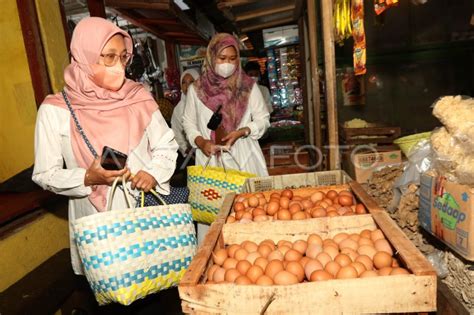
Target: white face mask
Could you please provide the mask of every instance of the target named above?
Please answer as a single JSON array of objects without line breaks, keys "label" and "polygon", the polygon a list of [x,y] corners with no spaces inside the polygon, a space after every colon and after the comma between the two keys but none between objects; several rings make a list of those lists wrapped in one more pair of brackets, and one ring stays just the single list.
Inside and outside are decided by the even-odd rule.
[{"label": "white face mask", "polygon": [[222,64],[216,64],[215,71],[218,74],[224,78],[228,78],[230,76],[234,73],[236,67],[234,64],[228,63],[224,63]]},{"label": "white face mask", "polygon": [[251,78],[256,82],[260,81],[259,80],[259,77],[252,76]]}]

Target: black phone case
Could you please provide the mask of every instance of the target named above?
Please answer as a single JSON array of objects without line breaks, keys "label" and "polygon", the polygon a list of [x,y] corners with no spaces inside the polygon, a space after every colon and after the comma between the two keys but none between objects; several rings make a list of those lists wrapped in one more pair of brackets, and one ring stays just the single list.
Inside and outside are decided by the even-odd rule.
[{"label": "black phone case", "polygon": [[207,128],[215,131],[219,126],[222,120],[222,115],[219,113],[221,109],[222,105],[220,105],[217,110],[218,111],[214,112],[209,121],[207,125]]},{"label": "black phone case", "polygon": [[104,169],[109,170],[120,170],[124,168],[125,168],[127,159],[128,157],[127,155],[121,152],[106,146],[104,146],[102,153],[101,161],[101,165]]}]

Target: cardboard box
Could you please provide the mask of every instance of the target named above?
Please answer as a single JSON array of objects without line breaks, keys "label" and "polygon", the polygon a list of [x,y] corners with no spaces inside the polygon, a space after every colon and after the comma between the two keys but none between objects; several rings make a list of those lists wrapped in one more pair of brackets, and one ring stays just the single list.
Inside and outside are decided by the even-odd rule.
[{"label": "cardboard box", "polygon": [[418,218],[421,226],[446,244],[455,251],[465,258],[472,261],[474,260],[474,188],[447,181],[444,177],[435,177],[425,174],[421,175],[420,198],[420,205],[418,214]]},{"label": "cardboard box", "polygon": [[371,176],[373,172],[382,167],[395,164],[398,164],[402,162],[402,155],[400,150],[388,150],[377,148],[372,149],[374,150],[357,151],[357,148],[350,151],[344,152],[342,160],[343,168],[353,179],[360,183],[366,183]]}]

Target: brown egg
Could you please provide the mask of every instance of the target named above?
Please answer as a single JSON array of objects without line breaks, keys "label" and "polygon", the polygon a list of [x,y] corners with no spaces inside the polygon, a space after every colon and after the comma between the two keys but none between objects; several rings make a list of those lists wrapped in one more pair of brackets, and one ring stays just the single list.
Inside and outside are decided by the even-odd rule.
[{"label": "brown egg", "polygon": [[225,281],[230,283],[234,283],[235,279],[241,275],[239,271],[236,269],[227,269],[225,273]]},{"label": "brown egg", "polygon": [[352,262],[351,258],[348,255],[344,254],[339,254],[335,257],[334,261],[338,263],[341,267],[344,267],[350,265]]},{"label": "brown egg", "polygon": [[346,238],[348,239],[345,239],[339,243],[339,247],[342,249],[345,248],[349,248],[355,251],[359,248],[359,246],[357,242],[350,238]]},{"label": "brown egg", "polygon": [[266,216],[266,214],[267,214],[265,210],[261,208],[255,208],[252,213],[252,214],[254,218],[258,216]]},{"label": "brown egg", "polygon": [[275,192],[271,194],[270,197],[271,198],[275,198],[279,199],[281,198],[281,194],[276,192]]},{"label": "brown egg", "polygon": [[357,271],[358,276],[360,276],[363,272],[367,270],[365,266],[365,265],[360,262],[355,262],[351,263],[351,266],[355,268]]},{"label": "brown egg", "polygon": [[264,197],[260,197],[258,198],[259,202],[259,207],[264,207],[262,206],[266,205],[267,202],[265,198]]},{"label": "brown egg", "polygon": [[240,210],[242,211],[235,212],[235,217],[238,222],[242,217],[245,212],[244,210]]},{"label": "brown egg", "polygon": [[334,279],[334,276],[326,271],[324,270],[315,270],[311,275],[309,279],[311,282],[320,281],[324,281]]},{"label": "brown egg", "polygon": [[248,285],[252,284],[252,282],[247,276],[243,275],[240,276],[235,279],[235,283],[239,285]]},{"label": "brown egg", "polygon": [[268,265],[268,261],[267,259],[263,257],[261,257],[257,258],[254,262],[254,265],[259,266],[264,270],[265,270],[267,265]]},{"label": "brown egg", "polygon": [[263,241],[258,245],[264,245],[264,244],[270,247],[272,251],[275,249],[275,245],[276,246],[274,241],[270,239],[267,239]]},{"label": "brown egg", "polygon": [[237,250],[234,255],[234,258],[238,260],[238,261],[243,260],[245,260],[248,254],[248,251],[243,248],[241,248]]},{"label": "brown egg", "polygon": [[221,282],[225,281],[225,277],[226,269],[220,267],[216,269],[211,280],[217,283],[221,283]]},{"label": "brown egg", "polygon": [[292,245],[291,247],[290,247],[286,245],[283,245],[278,247],[278,251],[280,251],[283,255],[284,257],[288,251],[291,250]]},{"label": "brown egg", "polygon": [[390,274],[393,269],[392,267],[385,267],[381,268],[381,269],[377,271],[379,276],[386,276],[390,275]]},{"label": "brown egg", "polygon": [[380,229],[377,229],[371,232],[371,240],[374,242],[379,239],[384,239],[385,237],[383,233]]},{"label": "brown egg", "polygon": [[366,238],[371,239],[371,231],[367,229],[365,229],[361,231],[359,235],[362,237],[360,238]]},{"label": "brown egg", "polygon": [[350,257],[352,261],[356,261],[355,260],[359,255],[356,251],[349,248],[342,248],[340,251],[341,254],[344,254]]},{"label": "brown egg", "polygon": [[303,269],[309,260],[310,262],[310,258],[305,256],[303,256],[300,261],[300,263],[303,267]]},{"label": "brown egg", "polygon": [[361,237],[360,235],[356,233],[353,233],[349,235],[349,238],[355,241],[356,242],[358,242],[359,241]]},{"label": "brown egg", "polygon": [[218,249],[212,253],[213,258],[213,262],[218,265],[222,266],[222,265],[228,256],[227,254],[227,250],[225,249]]},{"label": "brown egg", "polygon": [[392,263],[391,267],[393,268],[398,267],[400,266],[396,258],[393,258],[392,261]]},{"label": "brown egg", "polygon": [[268,205],[266,210],[268,215],[274,215],[278,211],[280,207],[279,202],[271,201]]},{"label": "brown egg", "polygon": [[297,201],[301,201],[304,199],[300,196],[294,195],[292,199],[292,200]]},{"label": "brown egg", "polygon": [[207,282],[206,280],[206,284],[215,284],[215,282],[211,280],[208,280]]},{"label": "brown egg", "polygon": [[222,266],[227,270],[227,269],[231,269],[236,268],[236,266],[238,262],[238,260],[234,258],[230,258],[230,256],[228,259],[227,257]]},{"label": "brown egg", "polygon": [[355,208],[355,213],[358,214],[366,214],[367,212],[365,206],[362,204],[357,204]]},{"label": "brown egg", "polygon": [[305,274],[305,270],[302,265],[298,262],[294,261],[290,261],[285,268],[285,270],[293,274],[298,278],[298,282],[302,282],[304,280]]},{"label": "brown egg", "polygon": [[355,262],[359,262],[363,264],[366,268],[368,270],[373,270],[373,261],[366,255],[360,255],[360,256],[356,258]]},{"label": "brown egg", "polygon": [[326,194],[326,198],[333,200],[338,197],[338,193],[334,190],[329,190]]},{"label": "brown egg", "polygon": [[328,206],[326,209],[327,212],[332,211],[336,211],[337,213],[338,209],[339,208],[335,208],[337,207],[330,205],[332,206]]},{"label": "brown egg", "polygon": [[[346,213],[350,213],[348,214],[352,215],[352,212],[346,207],[341,207],[335,211],[341,216],[346,215]],[[333,211],[332,209],[331,211]],[[328,208],[329,210],[329,207]]]},{"label": "brown egg", "polygon": [[291,220],[291,214],[288,210],[282,209],[281,209],[277,212],[277,216],[278,220]]},{"label": "brown egg", "polygon": [[287,199],[292,199],[293,197],[293,192],[291,190],[285,189],[287,190],[283,190],[281,193],[281,196],[284,197],[289,198]]},{"label": "brown egg", "polygon": [[361,237],[358,242],[359,247],[360,246],[367,245],[374,247],[374,244],[370,238]]},{"label": "brown egg", "polygon": [[298,278],[293,274],[287,271],[283,270],[279,272],[278,272],[273,279],[274,283],[278,285],[288,285],[295,284],[299,283]]},{"label": "brown egg", "polygon": [[324,270],[328,272],[335,277],[337,273],[341,268],[341,267],[338,263],[334,261],[329,261],[324,268]]},{"label": "brown egg", "polygon": [[309,209],[313,207],[314,207],[314,205],[312,201],[307,199],[306,199],[302,201],[302,207],[305,209]]},{"label": "brown egg", "polygon": [[310,258],[315,259],[319,253],[320,254],[323,250],[323,249],[321,245],[314,243],[308,246],[306,250],[306,256]]},{"label": "brown egg", "polygon": [[327,253],[331,258],[333,261],[338,254],[339,254],[339,250],[335,248],[336,247],[329,245],[327,245],[323,247],[323,252]]},{"label": "brown egg", "polygon": [[340,195],[338,198],[338,203],[342,206],[349,206],[353,205],[353,198],[349,196],[345,195]]},{"label": "brown egg", "polygon": [[336,217],[340,215],[335,211],[330,211],[328,212],[327,212],[326,216],[329,217]]},{"label": "brown egg", "polygon": [[207,279],[213,279],[213,275],[215,271],[219,268],[220,268],[219,265],[214,264],[210,267],[209,268],[207,274]]},{"label": "brown egg", "polygon": [[243,203],[241,202],[236,202],[234,205],[234,211],[236,212],[245,210],[245,207]]},{"label": "brown egg", "polygon": [[248,200],[248,199],[245,199],[243,202],[243,203],[246,209],[247,208],[249,207]]},{"label": "brown egg", "polygon": [[236,268],[240,273],[240,274],[245,275],[250,267],[253,266],[246,260],[242,260],[237,263]]},{"label": "brown egg", "polygon": [[298,213],[296,212],[302,211],[302,208],[299,203],[295,203],[289,206],[289,210],[291,214]]},{"label": "brown egg", "polygon": [[280,208],[287,209],[289,208],[289,205],[290,199],[286,197],[281,197],[280,200]]},{"label": "brown egg", "polygon": [[313,244],[317,244],[321,246],[322,246],[323,242],[322,238],[319,235],[315,234],[310,234],[308,237],[307,241],[308,245]]},{"label": "brown egg", "polygon": [[304,220],[308,217],[306,217],[306,213],[302,211],[300,211],[295,213],[294,213],[291,218],[293,220]]},{"label": "brown egg", "polygon": [[320,201],[316,203],[315,206],[319,206],[325,209],[331,204],[326,203],[328,202],[322,201]]},{"label": "brown egg", "polygon": [[394,267],[390,273],[390,275],[408,275],[410,274],[406,269],[397,267],[395,269]]},{"label": "brown egg", "polygon": [[300,261],[301,257],[302,259],[302,254],[298,251],[293,249],[289,249],[285,254],[284,259],[287,261]]},{"label": "brown egg", "polygon": [[298,240],[293,243],[293,249],[299,252],[303,255],[304,255],[307,249],[308,245],[306,241],[302,240]]},{"label": "brown egg", "polygon": [[284,255],[278,250],[274,250],[267,256],[267,260],[271,262],[271,261],[275,260],[282,261],[284,260]]},{"label": "brown egg", "polygon": [[242,214],[241,220],[244,219],[252,220],[253,219],[253,215],[249,212],[248,211],[244,211],[243,216]]},{"label": "brown egg", "polygon": [[318,218],[327,216],[327,213],[325,209],[321,207],[316,207],[311,210],[311,216],[314,218]]},{"label": "brown egg", "polygon": [[324,268],[332,259],[331,256],[324,252],[322,252],[316,256],[316,258],[321,264]]},{"label": "brown egg", "polygon": [[320,200],[324,199],[325,195],[323,192],[319,191],[314,193],[313,193],[310,198],[313,203],[317,202],[318,201],[322,201]]},{"label": "brown egg", "polygon": [[277,244],[277,247],[280,248],[280,247],[285,246],[290,248],[294,247],[293,246],[292,242],[285,240],[279,240]]},{"label": "brown egg", "polygon": [[278,260],[273,260],[268,263],[266,268],[265,269],[265,274],[271,278],[273,279],[276,274],[281,271],[284,270],[284,267],[282,262]]},{"label": "brown egg", "polygon": [[343,232],[341,233],[336,234],[333,238],[334,242],[338,243],[337,244],[341,243],[341,242],[349,237],[350,236],[346,233]]},{"label": "brown egg", "polygon": [[260,244],[258,248],[258,252],[261,256],[266,258],[272,252],[272,248],[267,244]]},{"label": "brown egg", "polygon": [[268,286],[270,286],[274,284],[273,279],[266,275],[262,275],[256,282],[257,285]]},{"label": "brown egg", "polygon": [[241,247],[248,251],[247,252],[251,253],[252,252],[256,252],[258,250],[258,246],[255,242],[246,240],[247,241],[245,241],[241,243]]},{"label": "brown egg", "polygon": [[378,269],[380,269],[386,267],[390,267],[392,263],[392,256],[386,252],[380,251],[376,253],[373,258],[374,266]]},{"label": "brown egg", "polygon": [[374,246],[377,251],[382,251],[386,252],[391,256],[393,255],[393,251],[390,245],[386,239],[379,239],[374,242]]},{"label": "brown egg", "polygon": [[261,257],[260,253],[256,252],[252,252],[247,255],[246,260],[250,262],[251,264],[255,264],[254,263],[256,259]]},{"label": "brown egg", "polygon": [[235,223],[236,222],[236,218],[234,216],[230,216],[226,219],[226,223],[231,224],[231,223]]},{"label": "brown egg", "polygon": [[234,255],[235,257],[235,252],[242,247],[239,246],[241,245],[235,244],[233,244],[227,247],[227,251],[228,257],[235,258]]},{"label": "brown egg", "polygon": [[348,265],[349,266],[341,267],[341,268],[336,275],[336,278],[339,279],[351,279],[356,278],[358,277],[358,273],[356,269],[352,266]]},{"label": "brown egg", "polygon": [[327,198],[326,198],[321,201],[327,204],[326,208],[332,205],[333,203],[333,201],[331,199]]},{"label": "brown egg", "polygon": [[254,222],[264,222],[269,220],[267,216],[265,215],[257,215],[259,216],[255,216],[253,219]]},{"label": "brown egg", "polygon": [[377,277],[379,276],[377,272],[372,270],[366,270],[368,271],[364,271],[360,276],[360,278]]},{"label": "brown egg", "polygon": [[264,274],[264,270],[259,266],[255,266],[255,265],[250,267],[246,274],[247,277],[254,283]]},{"label": "brown egg", "polygon": [[257,207],[259,205],[259,201],[258,197],[253,196],[249,198],[248,201],[250,207]]},{"label": "brown egg", "polygon": [[350,191],[344,190],[343,190],[339,192],[339,195],[344,195],[348,196],[353,197],[353,195]]},{"label": "brown egg", "polygon": [[304,267],[305,274],[307,279],[310,279],[311,274],[315,271],[318,270],[323,270],[323,265],[316,259],[310,259],[306,264]]},{"label": "brown egg", "polygon": [[364,246],[360,246],[357,251],[359,255],[365,255],[369,257],[369,258],[373,260],[374,255],[378,252],[377,251],[374,247],[367,245],[362,245]]}]

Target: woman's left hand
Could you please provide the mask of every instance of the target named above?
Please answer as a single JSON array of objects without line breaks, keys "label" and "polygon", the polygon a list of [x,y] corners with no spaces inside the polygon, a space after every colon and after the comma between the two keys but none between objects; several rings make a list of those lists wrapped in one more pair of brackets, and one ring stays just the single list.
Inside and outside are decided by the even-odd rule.
[{"label": "woman's left hand", "polygon": [[131,185],[132,189],[136,188],[145,191],[143,192],[148,192],[157,185],[157,183],[154,177],[148,173],[144,171],[139,171],[136,175],[131,178]]},{"label": "woman's left hand", "polygon": [[247,127],[241,129],[233,131],[227,134],[227,135],[221,140],[226,142],[225,146],[229,148],[240,138],[245,136],[246,134],[246,128],[248,129],[248,127]]}]

